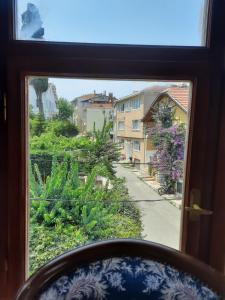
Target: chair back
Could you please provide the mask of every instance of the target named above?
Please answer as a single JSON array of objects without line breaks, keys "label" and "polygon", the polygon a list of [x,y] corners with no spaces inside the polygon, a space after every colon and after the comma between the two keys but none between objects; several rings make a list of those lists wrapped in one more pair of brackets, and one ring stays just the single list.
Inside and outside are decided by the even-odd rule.
[{"label": "chair back", "polygon": [[213,269],[201,262],[191,257],[180,252],[161,245],[145,241],[128,239],[115,239],[87,245],[68,252],[52,260],[42,267],[30,278],[26,282],[19,291],[16,300],[48,300],[97,299],[180,299],[184,300],[191,299],[225,299],[225,277],[218,273]]}]

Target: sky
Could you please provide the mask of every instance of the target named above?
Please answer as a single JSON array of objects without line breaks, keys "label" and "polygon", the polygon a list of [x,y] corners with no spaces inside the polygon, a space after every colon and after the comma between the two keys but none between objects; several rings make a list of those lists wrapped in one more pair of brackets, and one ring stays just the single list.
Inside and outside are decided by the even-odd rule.
[{"label": "sky", "polygon": [[45,40],[56,41],[68,41],[79,42],[102,43],[138,44],[155,45],[201,45],[202,37],[202,25],[203,9],[205,0],[63,0],[17,0],[17,7],[18,29],[21,29],[21,15],[26,9],[27,3],[33,3],[38,7],[45,31]]},{"label": "sky", "polygon": [[[44,41],[57,41],[99,43],[161,45],[173,45],[202,46],[203,16],[204,0],[62,0],[17,0],[17,11],[18,35],[21,27],[21,15],[26,9],[28,3],[33,3],[38,7],[45,31]],[[56,85],[58,94],[70,100],[77,96],[95,91],[98,92],[113,92],[117,97],[121,97],[131,93],[135,90],[140,90],[152,84],[148,82],[117,81],[77,80],[71,80],[51,79]]]},{"label": "sky", "polygon": [[53,78],[49,78],[49,82],[56,84],[58,98],[59,97],[63,97],[70,101],[71,101],[76,97],[86,94],[94,92],[99,93],[103,93],[105,90],[107,94],[112,92],[114,96],[118,99],[130,94],[131,94],[135,91],[139,91],[145,88],[152,86],[159,85],[163,85],[167,86],[172,83],[165,82],[147,81],[116,80],[110,80],[78,79],[69,79]]}]

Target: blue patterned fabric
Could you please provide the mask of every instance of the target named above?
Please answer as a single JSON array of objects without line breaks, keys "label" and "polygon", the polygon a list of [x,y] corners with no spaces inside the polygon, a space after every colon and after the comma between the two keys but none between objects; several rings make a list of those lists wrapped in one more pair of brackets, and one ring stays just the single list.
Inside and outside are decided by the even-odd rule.
[{"label": "blue patterned fabric", "polygon": [[45,287],[39,296],[38,300],[67,300],[110,299],[114,299],[118,300],[123,299],[136,299],[140,300],[144,299],[179,300],[200,300],[204,299],[215,300],[221,298],[201,282],[193,278],[189,275],[179,271],[170,266],[155,261],[138,258],[125,257],[123,258],[115,258],[98,261],[88,266],[84,266],[74,271],[59,278],[49,286]]}]

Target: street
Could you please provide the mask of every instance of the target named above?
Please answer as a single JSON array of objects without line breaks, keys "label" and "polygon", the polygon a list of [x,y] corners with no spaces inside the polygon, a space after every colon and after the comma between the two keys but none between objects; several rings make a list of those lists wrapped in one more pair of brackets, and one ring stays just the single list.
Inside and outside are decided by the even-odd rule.
[{"label": "street", "polygon": [[122,166],[123,165],[116,165],[117,177],[124,177],[126,180],[126,184],[130,195],[134,201],[136,201],[137,205],[141,212],[142,221],[143,227],[143,236],[145,240],[147,240],[163,244],[170,247],[177,249],[179,248],[179,239],[180,229],[181,211],[175,207],[166,200],[160,196],[150,187],[145,183],[138,178],[132,171],[132,170]]}]

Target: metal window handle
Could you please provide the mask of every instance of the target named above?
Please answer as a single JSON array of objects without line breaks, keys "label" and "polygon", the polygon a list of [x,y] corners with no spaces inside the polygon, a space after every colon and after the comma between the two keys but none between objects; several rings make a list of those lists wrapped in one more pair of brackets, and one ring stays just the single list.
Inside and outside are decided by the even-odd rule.
[{"label": "metal window handle", "polygon": [[194,204],[190,207],[185,207],[185,210],[192,213],[200,215],[212,215],[213,213],[213,211],[201,208],[198,204]]},{"label": "metal window handle", "polygon": [[201,193],[199,189],[192,189],[190,193],[190,206],[185,207],[185,211],[189,212],[189,217],[190,221],[198,221],[201,215],[202,216],[210,216],[214,213],[213,212],[212,210],[205,209],[200,207],[201,199]]}]

